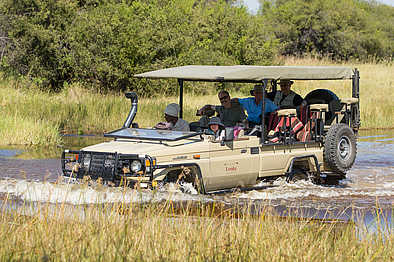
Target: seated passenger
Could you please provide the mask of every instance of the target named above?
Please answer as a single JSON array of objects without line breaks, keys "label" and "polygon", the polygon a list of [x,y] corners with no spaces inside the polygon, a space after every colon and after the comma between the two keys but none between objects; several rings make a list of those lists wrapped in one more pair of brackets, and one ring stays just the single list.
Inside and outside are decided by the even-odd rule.
[{"label": "seated passenger", "polygon": [[[242,98],[238,98],[234,99],[235,101],[240,103],[242,107],[246,110],[248,115],[247,119],[249,123],[249,127],[253,127],[256,125],[260,125],[261,123],[262,106],[263,88],[261,85],[255,85],[253,90],[250,91],[251,95],[255,97]],[[276,111],[278,108],[272,101],[267,98],[265,98],[265,115],[267,115],[272,112]]]},{"label": "seated passenger", "polygon": [[288,80],[281,80],[279,83],[281,91],[272,92],[267,95],[269,99],[273,101],[275,105],[282,109],[287,108],[295,108],[299,107],[302,103],[303,101],[302,97],[298,94],[291,90],[290,91],[291,85],[295,82]]},{"label": "seated passenger", "polygon": [[224,139],[225,135],[224,126],[221,122],[221,121],[219,117],[212,117],[209,121],[208,125],[209,129],[208,130],[208,134],[210,134],[214,136],[214,140],[216,141],[220,141]]},{"label": "seated passenger", "polygon": [[178,104],[174,103],[168,104],[164,112],[166,122],[161,122],[157,124],[156,124],[154,128],[159,129],[163,129],[177,131],[190,131],[188,122],[180,118],[179,117],[180,108]]},{"label": "seated passenger", "polygon": [[243,109],[237,101],[231,100],[230,96],[228,92],[223,90],[218,93],[218,97],[220,101],[221,105],[220,106],[210,105],[206,105],[198,111],[198,115],[199,114],[204,116],[200,119],[200,127],[207,127],[209,121],[208,117],[216,112],[222,123],[225,127],[231,127],[235,126],[239,123],[243,122],[246,118],[246,116]]}]

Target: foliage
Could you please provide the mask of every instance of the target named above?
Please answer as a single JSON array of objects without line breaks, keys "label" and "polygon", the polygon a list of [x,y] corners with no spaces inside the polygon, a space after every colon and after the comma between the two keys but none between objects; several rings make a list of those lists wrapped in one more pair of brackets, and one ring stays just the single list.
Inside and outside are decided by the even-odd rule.
[{"label": "foliage", "polygon": [[49,86],[53,89],[59,88],[65,79],[69,78],[71,73],[70,70],[64,62],[63,58],[67,52],[67,46],[63,32],[70,23],[75,15],[75,4],[71,1],[56,1],[50,0],[46,1],[32,0],[5,0],[0,3],[0,11],[3,17],[10,22],[2,25],[1,31],[6,32],[11,41],[9,44],[11,48],[2,62],[3,70],[12,72],[18,75],[27,76],[43,86]]},{"label": "foliage", "polygon": [[[176,94],[176,82],[162,81],[135,81],[132,75],[145,71],[188,64],[209,64],[218,65],[251,64],[267,65],[273,64],[277,55],[285,55],[329,57],[336,60],[381,60],[392,61],[394,53],[394,8],[371,1],[355,0],[261,0],[261,9],[258,15],[249,14],[245,7],[237,5],[235,1],[161,0],[137,0],[131,1],[99,0],[60,1],[54,0],[2,0],[0,4],[0,70],[11,76],[22,77],[47,90],[58,91],[77,81],[85,86],[102,92],[135,89],[141,95]],[[202,94],[206,92],[205,85],[192,85],[193,92]]]},{"label": "foliage", "polygon": [[394,53],[393,32],[394,16],[394,8],[389,6],[361,0],[337,0],[333,1],[317,0],[263,0],[262,2],[261,14],[265,19],[268,26],[275,27],[273,31],[282,44],[281,55],[298,55],[315,54],[321,56],[328,56],[336,60],[346,60],[353,59],[366,60],[371,58],[381,60],[392,60]]},{"label": "foliage", "polygon": [[43,87],[50,86],[53,91],[63,87],[66,82],[78,81],[103,91],[112,90],[138,89],[140,93],[147,96],[158,92],[174,94],[174,84],[135,82],[132,77],[136,73],[159,68],[189,64],[270,64],[276,52],[277,42],[264,31],[260,29],[256,18],[249,14],[246,9],[233,6],[223,1],[208,3],[190,0],[184,1],[157,0],[147,1],[86,1],[22,0],[17,1],[5,0],[0,6],[1,12],[11,20],[10,26],[4,29],[13,42],[3,63],[3,70],[32,78]]}]

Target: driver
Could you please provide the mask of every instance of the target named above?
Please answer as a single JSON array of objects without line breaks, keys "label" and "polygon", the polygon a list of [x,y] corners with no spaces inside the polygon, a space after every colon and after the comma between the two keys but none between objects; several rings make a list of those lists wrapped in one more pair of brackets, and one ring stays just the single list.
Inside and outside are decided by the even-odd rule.
[{"label": "driver", "polygon": [[168,104],[164,112],[164,115],[166,122],[160,122],[153,128],[165,130],[182,131],[190,131],[189,124],[188,122],[180,118],[179,117],[180,108],[178,104],[174,103],[169,103],[171,104]]}]

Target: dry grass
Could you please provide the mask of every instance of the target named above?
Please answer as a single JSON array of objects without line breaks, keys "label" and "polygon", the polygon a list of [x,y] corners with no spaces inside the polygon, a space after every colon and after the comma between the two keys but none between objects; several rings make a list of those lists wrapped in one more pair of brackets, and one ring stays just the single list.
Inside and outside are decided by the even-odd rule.
[{"label": "dry grass", "polygon": [[[31,216],[24,216],[17,212],[0,214],[0,261],[177,261],[392,261],[394,255],[392,235],[384,240],[379,236],[360,240],[353,225],[324,224],[311,220],[279,219],[264,212],[258,216],[251,216],[244,213],[235,213],[214,204],[209,206],[184,204],[183,208],[175,209],[172,202],[144,206],[135,206],[128,204],[80,206],[68,207],[64,205],[49,206],[44,204],[34,208],[39,212]],[[22,210],[30,210],[30,206],[26,205]]]},{"label": "dry grass", "polygon": [[[70,86],[58,94],[45,93],[23,82],[3,80],[0,84],[0,112],[3,117],[0,120],[0,144],[57,144],[61,139],[59,133],[63,132],[84,134],[91,133],[97,134],[120,128],[123,124],[130,109],[130,102],[121,94],[112,94],[102,95],[88,91],[76,84]],[[394,91],[394,67],[391,63],[383,64],[365,64],[349,63],[340,65],[356,67],[360,70],[360,101],[362,128],[394,128]],[[143,127],[151,127],[156,123],[163,120],[163,111],[166,105],[171,102],[179,102],[177,97],[158,97],[152,98],[140,98],[138,112],[135,121]],[[292,89],[304,96],[314,88],[330,88],[342,98],[351,96],[351,81],[296,81]],[[184,118],[189,121],[194,121],[198,119],[195,115],[196,110],[206,104],[217,104],[218,100],[216,94],[200,96],[192,94],[186,92],[184,103]],[[286,65],[335,65],[332,61],[325,59],[316,59],[282,58],[282,63]],[[238,91],[231,89],[232,97],[246,96],[251,86],[239,86]],[[194,82],[186,84],[195,85],[199,84]],[[212,85],[211,93],[215,92]]]}]

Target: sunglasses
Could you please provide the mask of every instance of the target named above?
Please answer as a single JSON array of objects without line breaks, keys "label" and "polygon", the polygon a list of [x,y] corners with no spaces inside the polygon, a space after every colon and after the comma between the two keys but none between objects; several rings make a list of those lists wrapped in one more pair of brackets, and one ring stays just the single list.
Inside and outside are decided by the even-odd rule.
[{"label": "sunglasses", "polygon": [[228,96],[224,96],[219,98],[220,101],[224,101],[228,99],[230,97]]}]

